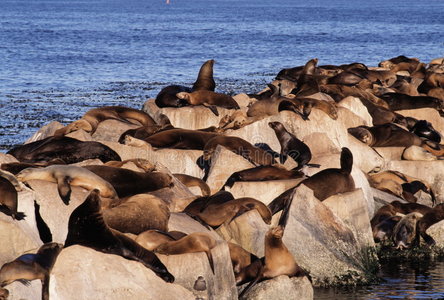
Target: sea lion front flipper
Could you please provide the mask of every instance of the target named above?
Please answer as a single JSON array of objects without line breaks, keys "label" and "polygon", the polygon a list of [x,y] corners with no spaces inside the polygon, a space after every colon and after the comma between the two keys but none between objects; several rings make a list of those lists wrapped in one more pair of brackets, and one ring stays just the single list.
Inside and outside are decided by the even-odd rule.
[{"label": "sea lion front flipper", "polygon": [[62,178],[57,178],[57,185],[59,194],[63,202],[67,205],[69,205],[70,198],[71,192],[70,181],[71,183],[71,178],[67,176],[66,176]]},{"label": "sea lion front flipper", "polygon": [[219,113],[216,106],[212,105],[210,105],[202,104],[209,109],[217,116],[219,116]]}]

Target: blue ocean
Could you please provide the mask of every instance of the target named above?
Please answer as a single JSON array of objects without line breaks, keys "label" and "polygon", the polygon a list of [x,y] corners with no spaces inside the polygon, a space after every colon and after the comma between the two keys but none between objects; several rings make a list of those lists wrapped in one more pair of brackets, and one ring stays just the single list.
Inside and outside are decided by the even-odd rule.
[{"label": "blue ocean", "polygon": [[[121,105],[140,108],[147,99],[155,97],[162,87],[172,84],[190,85],[195,80],[201,64],[208,59],[215,59],[214,72],[217,91],[231,94],[257,92],[270,82],[281,69],[305,64],[310,58],[318,57],[320,65],[359,62],[375,67],[380,61],[400,55],[416,57],[425,62],[444,55],[444,1],[382,0],[367,1],[361,0],[275,0],[271,1],[245,0],[170,0],[168,5],[165,0],[23,0],[14,1],[0,0],[0,151],[5,151],[14,145],[21,144],[40,127],[54,120],[65,124],[79,118],[90,108],[107,105]],[[398,274],[389,286],[380,285],[371,289],[340,294],[318,290],[316,299],[388,299],[393,291],[406,291],[413,287],[403,285],[402,276]],[[444,297],[444,276],[442,271],[444,263],[438,263],[429,270],[436,276],[430,276],[424,289],[419,289],[419,293],[430,291],[425,298]]]}]

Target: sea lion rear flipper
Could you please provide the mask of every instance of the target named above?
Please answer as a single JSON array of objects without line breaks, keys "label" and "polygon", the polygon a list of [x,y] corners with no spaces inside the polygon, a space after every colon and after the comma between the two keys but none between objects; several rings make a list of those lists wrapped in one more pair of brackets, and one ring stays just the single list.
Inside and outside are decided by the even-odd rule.
[{"label": "sea lion rear flipper", "polygon": [[26,286],[30,286],[31,282],[30,284],[30,280],[22,279],[20,279],[16,280]]},{"label": "sea lion rear flipper", "polygon": [[213,257],[212,256],[211,249],[207,251],[206,250],[206,254],[208,258],[208,259],[213,275],[215,274],[214,267]]},{"label": "sea lion rear flipper", "polygon": [[205,105],[204,103],[204,106],[211,110],[216,116],[219,116],[219,114],[216,106],[212,105]]},{"label": "sea lion rear flipper", "polygon": [[65,177],[57,179],[57,185],[59,194],[63,202],[67,205],[69,204],[71,192],[70,181],[71,183],[71,178],[67,176],[65,176]]},{"label": "sea lion rear flipper", "polygon": [[432,190],[431,188],[430,190],[430,194],[432,202],[432,206],[433,208],[436,204],[436,198],[433,191]]}]

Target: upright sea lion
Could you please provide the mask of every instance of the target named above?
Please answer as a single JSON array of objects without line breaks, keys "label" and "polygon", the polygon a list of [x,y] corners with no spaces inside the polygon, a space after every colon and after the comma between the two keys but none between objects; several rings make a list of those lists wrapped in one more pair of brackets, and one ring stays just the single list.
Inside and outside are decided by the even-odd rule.
[{"label": "upright sea lion", "polygon": [[212,106],[227,108],[225,109],[241,109],[237,103],[231,96],[206,90],[198,90],[190,93],[182,92],[175,95],[180,99],[186,100],[190,105],[194,106],[198,105],[202,105],[207,107],[217,116],[219,115],[217,109]]},{"label": "upright sea lion", "polygon": [[280,162],[284,163],[287,156],[290,156],[298,165],[296,170],[300,170],[304,166],[308,164],[312,157],[309,147],[295,136],[287,131],[283,124],[279,122],[269,122],[268,124],[274,131],[279,142],[281,146],[281,151]]},{"label": "upright sea lion", "polygon": [[203,197],[204,196],[208,196],[212,193],[209,187],[206,183],[206,182],[199,178],[195,177],[185,174],[180,174],[176,173],[172,175],[174,176],[183,184],[188,187],[192,187],[196,186],[200,188]]},{"label": "upright sea lion", "polygon": [[22,212],[17,212],[18,206],[18,194],[16,189],[12,183],[7,179],[1,176],[0,177],[0,210],[11,217],[16,220],[22,220],[27,216]]},{"label": "upright sea lion", "polygon": [[88,110],[83,116],[80,120],[75,121],[68,125],[56,131],[54,135],[56,136],[65,135],[71,132],[81,129],[92,134],[97,128],[99,123],[105,120],[109,119],[113,119],[121,121],[127,123],[145,126],[151,126],[156,125],[155,121],[148,114],[143,111],[136,109],[127,107],[119,106],[107,106]]},{"label": "upright sea lion", "polygon": [[424,216],[417,212],[412,212],[403,217],[396,225],[393,231],[393,241],[397,249],[409,248],[414,244],[415,240],[417,233],[416,234],[417,222]]},{"label": "upright sea lion", "polygon": [[130,197],[117,206],[110,208],[102,209],[102,215],[105,222],[110,228],[117,230],[123,233],[131,233],[137,235],[149,229],[155,229],[163,231],[168,231],[168,223],[170,215],[170,210],[163,200],[153,195],[147,194],[139,194]]},{"label": "upright sea lion", "polygon": [[15,147],[7,152],[21,162],[48,162],[55,159],[62,159],[66,164],[70,164],[80,162],[84,160],[97,158],[104,162],[112,160],[120,161],[121,159],[119,155],[113,150],[107,146],[98,142],[89,141],[85,142],[75,139],[63,136],[56,137],[50,137],[27,144]]},{"label": "upright sea lion", "polygon": [[362,142],[372,147],[408,147],[413,145],[420,146],[423,142],[420,137],[394,124],[384,124],[371,127],[364,125],[348,129],[348,133],[349,133]]},{"label": "upright sea lion", "polygon": [[417,226],[418,239],[417,243],[419,244],[419,240],[420,238],[419,236],[423,237],[424,241],[426,242],[428,246],[432,246],[436,243],[434,239],[428,234],[426,232],[427,229],[434,224],[444,219],[444,203],[441,203],[437,205],[432,210],[424,214],[422,218],[418,221]]},{"label": "upright sea lion", "polygon": [[71,165],[54,165],[43,168],[29,168],[22,171],[16,176],[20,181],[25,182],[31,180],[42,180],[57,183],[58,192],[61,198],[66,205],[69,204],[71,192],[71,186],[78,186],[90,190],[97,189],[102,197],[109,198],[116,202],[119,200],[116,191],[110,183],[85,168]]},{"label": "upright sea lion", "polygon": [[42,283],[42,300],[49,300],[49,290],[50,272],[56,260],[58,255],[62,249],[63,245],[55,243],[48,243],[41,246],[36,254],[24,254],[14,260],[3,265],[0,270],[0,286],[3,287],[15,281],[19,281],[25,285],[29,285],[29,281],[40,279]]},{"label": "upright sea lion", "polygon": [[86,169],[97,175],[112,186],[115,190],[118,196],[122,198],[138,194],[154,191],[163,188],[173,186],[171,175],[166,173],[158,172],[144,173],[146,172],[137,172],[127,169],[110,167],[108,166],[91,165],[83,167]]},{"label": "upright sea lion", "polygon": [[297,80],[297,84],[295,89],[291,93],[299,97],[304,96],[308,96],[316,93],[320,91],[318,82],[315,74],[317,66],[318,60],[317,58],[313,58],[306,63],[299,76]]},{"label": "upright sea lion", "polygon": [[178,240],[174,241],[168,241],[163,243],[156,248],[154,252],[161,254],[169,255],[200,252],[205,252],[208,258],[209,263],[214,275],[214,265],[212,256],[211,251],[216,245],[216,241],[213,237],[206,233],[200,232],[194,232]]},{"label": "upright sea lion", "polygon": [[202,90],[213,91],[215,90],[215,82],[213,76],[213,66],[215,62],[212,58],[211,60],[206,61],[201,67],[199,71],[198,76],[192,87],[192,91]]},{"label": "upright sea lion", "polygon": [[204,149],[204,159],[209,160],[211,156],[214,152],[217,146],[220,145],[239,155],[240,155],[251,162],[256,165],[268,165],[275,164],[276,162],[271,154],[260,148],[254,146],[245,140],[241,138],[233,136],[225,136],[219,135],[209,140],[205,145]]},{"label": "upright sea lion", "polygon": [[153,252],[147,250],[131,239],[119,232],[108,227],[103,219],[100,209],[100,199],[98,190],[93,190],[86,198],[84,202],[73,211],[69,219],[67,237],[65,243],[65,247],[77,244],[97,250],[104,253],[119,255],[127,259],[133,260],[141,263],[146,267],[150,269],[166,282],[174,282],[174,277],[157,257]]},{"label": "upright sea lion", "polygon": [[154,147],[159,148],[187,149],[196,150],[203,150],[207,142],[214,137],[218,136],[218,133],[206,132],[194,130],[182,129],[170,129],[172,130],[162,131],[154,134],[143,140],[145,141]]}]

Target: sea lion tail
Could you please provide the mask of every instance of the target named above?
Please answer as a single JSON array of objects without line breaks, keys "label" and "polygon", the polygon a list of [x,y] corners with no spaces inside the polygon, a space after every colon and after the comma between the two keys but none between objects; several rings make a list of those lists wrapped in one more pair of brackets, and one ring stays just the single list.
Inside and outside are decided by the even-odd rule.
[{"label": "sea lion tail", "polygon": [[347,147],[343,147],[342,150],[340,159],[341,171],[342,173],[346,174],[350,174],[352,169],[353,163],[353,157],[352,153]]}]

